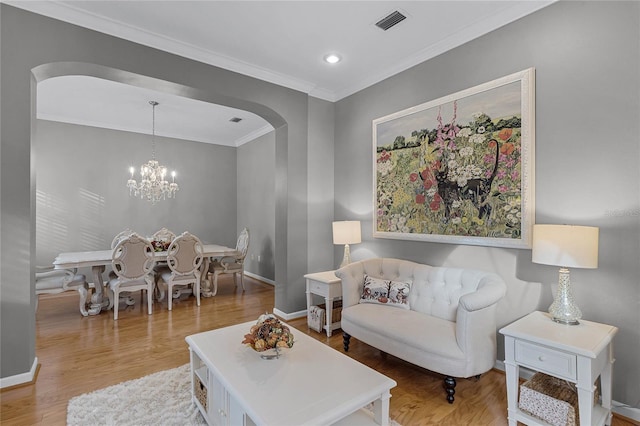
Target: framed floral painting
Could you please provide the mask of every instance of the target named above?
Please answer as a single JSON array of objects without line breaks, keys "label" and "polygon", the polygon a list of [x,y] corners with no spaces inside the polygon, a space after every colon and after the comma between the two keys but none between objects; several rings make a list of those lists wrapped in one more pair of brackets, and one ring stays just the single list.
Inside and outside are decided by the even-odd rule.
[{"label": "framed floral painting", "polygon": [[373,121],[374,165],[374,237],[515,248],[530,248],[534,213],[534,69],[530,68],[378,119]]}]

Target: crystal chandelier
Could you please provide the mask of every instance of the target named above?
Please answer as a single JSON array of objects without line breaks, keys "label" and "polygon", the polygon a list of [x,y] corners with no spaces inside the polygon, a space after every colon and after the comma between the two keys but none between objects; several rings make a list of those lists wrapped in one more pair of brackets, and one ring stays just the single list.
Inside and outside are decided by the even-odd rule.
[{"label": "crystal chandelier", "polygon": [[179,186],[175,181],[175,171],[171,172],[172,180],[170,184],[165,178],[167,171],[166,167],[160,165],[155,158],[155,108],[159,103],[155,101],[148,101],[152,106],[153,111],[152,134],[152,159],[140,167],[140,181],[139,183],[134,179],[135,167],[130,167],[131,178],[127,181],[127,188],[129,188],[130,196],[138,196],[142,199],[145,199],[153,204],[159,201],[168,198],[174,198]]}]

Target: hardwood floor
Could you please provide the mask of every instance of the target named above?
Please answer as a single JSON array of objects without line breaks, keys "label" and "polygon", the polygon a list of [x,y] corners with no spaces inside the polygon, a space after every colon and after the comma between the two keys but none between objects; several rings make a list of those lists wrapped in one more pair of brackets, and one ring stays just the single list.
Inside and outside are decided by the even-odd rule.
[{"label": "hardwood floor", "polygon": [[[135,306],[120,310],[118,321],[113,321],[113,312],[108,312],[92,317],[82,317],[77,308],[78,294],[70,292],[59,295],[41,297],[36,318],[36,352],[40,365],[36,383],[3,390],[1,394],[0,424],[5,425],[66,425],[66,410],[68,399],[78,395],[142,376],[188,363],[189,355],[184,338],[188,335],[255,319],[261,314],[273,310],[274,298],[273,286],[245,277],[245,293],[233,286],[232,277],[221,277],[217,297],[202,299],[201,306],[197,307],[193,296],[175,303],[172,312],[167,311],[166,304],[155,303],[153,316],[146,315],[146,304],[141,305],[137,294]],[[417,425],[506,425],[506,395],[504,375],[498,371],[490,371],[479,379],[459,379],[456,389],[456,401],[451,405],[446,402],[441,376],[409,364],[391,356],[384,356],[379,351],[353,339],[348,355],[398,381],[398,386],[392,390],[390,413],[392,418],[404,426]],[[342,333],[337,330],[331,338],[307,329],[305,317],[287,322],[297,329],[342,352]],[[624,426],[633,424],[614,417],[614,426]]]}]

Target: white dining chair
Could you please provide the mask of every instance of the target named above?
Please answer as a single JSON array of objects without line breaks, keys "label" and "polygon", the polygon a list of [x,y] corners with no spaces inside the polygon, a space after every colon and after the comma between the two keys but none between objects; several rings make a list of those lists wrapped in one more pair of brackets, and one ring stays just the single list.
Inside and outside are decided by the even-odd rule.
[{"label": "white dining chair", "polygon": [[200,240],[194,235],[188,232],[184,232],[173,240],[168,249],[167,254],[167,262],[168,270],[163,270],[160,274],[157,286],[162,287],[161,292],[167,295],[168,310],[172,311],[173,293],[174,286],[183,286],[192,285],[192,292],[196,296],[197,306],[200,306],[200,284],[201,274],[200,267],[203,261],[203,246]]},{"label": "white dining chair", "polygon": [[233,274],[234,282],[236,282],[237,275],[240,275],[240,281],[243,291],[245,290],[243,279],[244,273],[244,261],[248,251],[250,237],[248,228],[244,228],[239,235],[236,246],[237,255],[233,256],[227,256],[215,261],[210,264],[208,274],[209,272],[208,280],[209,279],[213,289],[212,296],[217,295],[218,276],[224,274]]},{"label": "white dining chair", "polygon": [[[112,241],[110,249],[113,250],[120,241],[121,240],[127,237],[135,232],[129,228],[125,228],[124,230],[115,235]],[[126,304],[129,306],[133,306],[135,303],[134,299],[130,295],[124,299]],[[115,274],[112,272],[109,273],[109,279],[114,278]]]},{"label": "white dining chair", "polygon": [[118,320],[118,311],[120,292],[131,292],[144,289],[147,293],[148,314],[152,315],[154,286],[155,285],[153,271],[153,267],[155,263],[155,255],[153,247],[149,241],[137,234],[133,233],[119,241],[113,250],[112,255],[112,266],[115,276],[109,280],[108,285],[110,300],[110,304],[109,308],[113,307],[114,311],[114,320]]},{"label": "white dining chair", "polygon": [[111,246],[110,248],[113,250],[120,240],[121,240],[135,232],[128,228],[127,228],[115,235],[112,241]]}]

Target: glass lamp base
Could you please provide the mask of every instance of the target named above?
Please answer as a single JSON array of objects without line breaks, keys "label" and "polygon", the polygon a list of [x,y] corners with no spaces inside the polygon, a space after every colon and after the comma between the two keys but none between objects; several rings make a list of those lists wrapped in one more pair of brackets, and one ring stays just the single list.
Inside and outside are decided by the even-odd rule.
[{"label": "glass lamp base", "polygon": [[342,262],[340,266],[340,268],[342,268],[350,264],[351,262],[350,252],[350,248],[348,244],[345,244],[344,249],[344,254]]},{"label": "glass lamp base", "polygon": [[551,314],[553,321],[567,325],[578,325],[582,315],[581,311],[578,306],[574,303],[570,281],[570,271],[566,268],[561,268],[559,272],[559,282],[557,292],[554,301],[549,309],[549,313]]},{"label": "glass lamp base", "polygon": [[577,319],[571,320],[572,319],[567,319],[552,317],[552,320],[555,322],[567,325],[577,325],[580,323]]}]

